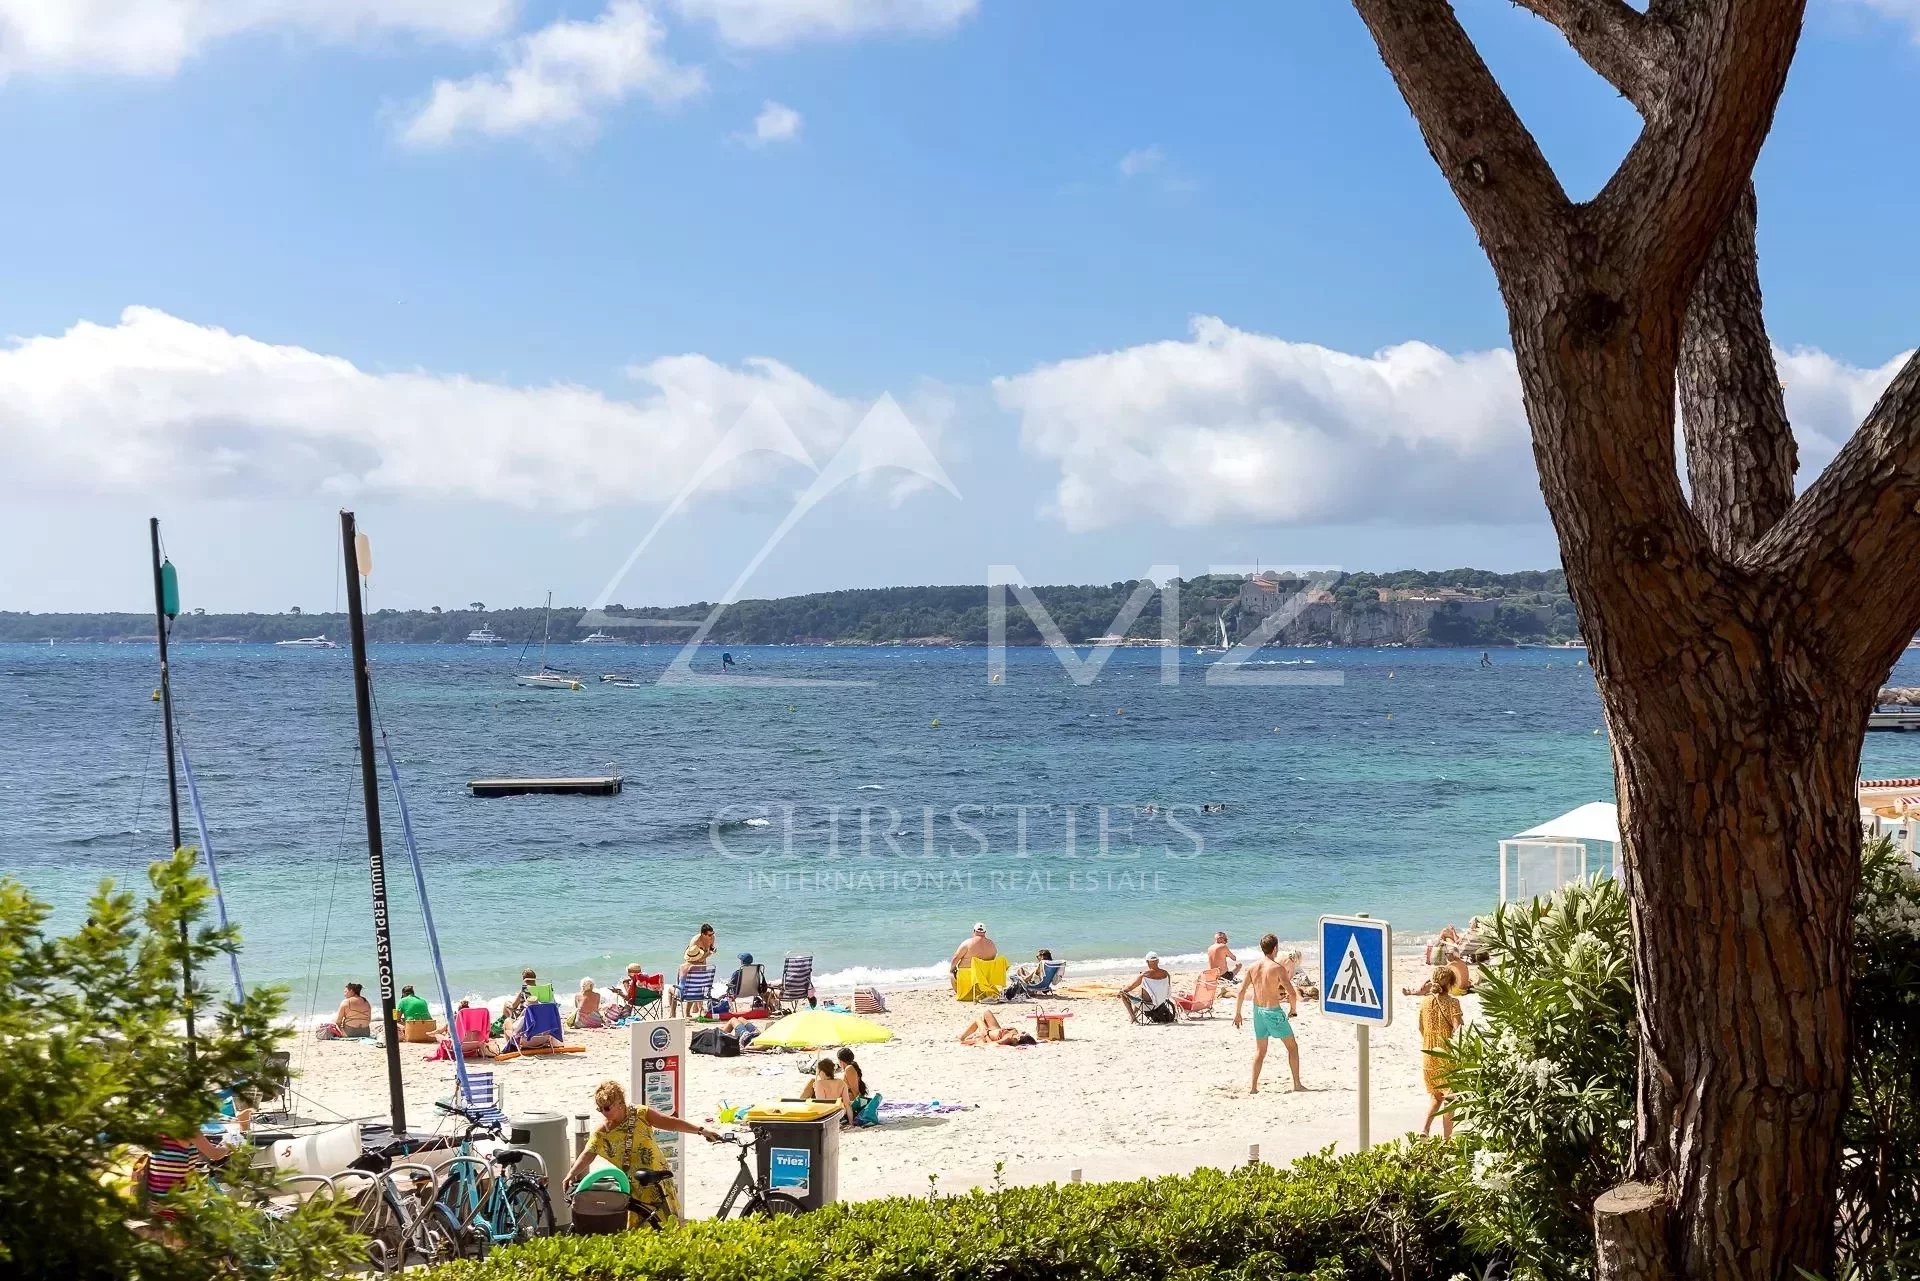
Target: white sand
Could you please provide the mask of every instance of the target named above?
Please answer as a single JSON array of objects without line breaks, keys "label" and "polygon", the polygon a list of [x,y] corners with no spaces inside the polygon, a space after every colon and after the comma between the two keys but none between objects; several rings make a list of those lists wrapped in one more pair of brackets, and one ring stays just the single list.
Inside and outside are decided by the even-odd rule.
[{"label": "white sand", "polygon": [[[1308,1093],[1290,1093],[1284,1046],[1271,1042],[1260,1094],[1248,1096],[1252,1028],[1233,1029],[1231,996],[1224,993],[1213,1018],[1167,1026],[1133,1026],[1115,998],[1094,996],[983,1007],[960,1004],[941,991],[888,992],[891,1043],[857,1047],[860,1062],[886,1100],[976,1104],[972,1110],[844,1132],[839,1187],[844,1200],[928,1192],[930,1174],[945,1192],[993,1183],[998,1163],[1004,1183],[1065,1182],[1076,1168],[1091,1182],[1245,1163],[1252,1143],[1266,1162],[1282,1163],[1331,1145],[1352,1151],[1357,1137],[1355,1027],[1322,1016],[1316,1003],[1303,1004],[1296,1028]],[[507,1111],[589,1112],[593,1087],[609,1077],[629,1087],[630,1029],[568,1032],[587,1052],[497,1064]],[[370,1044],[302,1041],[292,1047],[303,1111],[311,1116],[385,1117],[387,1095],[383,1052]],[[1417,998],[1397,997],[1394,1025],[1372,1033],[1372,1136],[1377,1143],[1418,1129],[1429,1105],[1421,1081]],[[690,1116],[712,1126],[722,1098],[736,1105],[797,1096],[813,1052],[761,1051],[730,1059],[691,1055],[687,1086]],[[982,1007],[1029,1031],[1034,1008],[1071,1011],[1067,1041],[1017,1048],[959,1045],[957,1034]],[[430,1104],[451,1094],[452,1063],[423,1061],[430,1047],[406,1045],[401,1052],[410,1123],[423,1130],[437,1119]],[[695,1141],[690,1148],[686,1204],[692,1217],[711,1215],[735,1171],[730,1153]],[[1398,983],[1427,973],[1415,953],[1395,957]],[[1190,990],[1192,974],[1176,974],[1176,992]],[[820,996],[850,1004],[849,992],[822,992]],[[1474,1018],[1477,1001],[1467,996],[1462,1007]]]}]

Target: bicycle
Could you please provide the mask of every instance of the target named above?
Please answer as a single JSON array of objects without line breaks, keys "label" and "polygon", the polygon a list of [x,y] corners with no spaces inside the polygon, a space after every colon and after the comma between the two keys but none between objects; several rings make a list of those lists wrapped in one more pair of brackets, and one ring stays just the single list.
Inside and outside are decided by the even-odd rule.
[{"label": "bicycle", "polygon": [[[474,1110],[438,1103],[439,1110],[468,1122],[457,1153],[445,1166],[435,1197],[436,1203],[445,1207],[459,1227],[461,1247],[479,1259],[494,1245],[522,1242],[554,1233],[554,1221],[545,1168],[538,1154],[523,1148],[505,1147],[484,1156],[474,1153],[472,1141],[477,1133],[505,1143],[499,1125]],[[537,1173],[521,1172],[517,1167],[530,1159]]]},{"label": "bicycle", "polygon": [[[353,1197],[357,1205],[352,1230],[367,1239],[368,1263],[374,1272],[384,1274],[402,1271],[415,1262],[432,1265],[459,1259],[464,1232],[448,1206],[435,1199],[435,1176],[429,1167],[416,1163],[396,1163],[380,1153],[366,1153],[335,1178],[336,1185],[363,1179],[370,1185],[356,1191],[341,1190],[341,1195]],[[403,1191],[398,1181],[404,1176],[411,1186]]]},{"label": "bicycle", "polygon": [[[750,1159],[751,1149],[735,1134],[722,1134],[711,1142],[734,1146],[739,1168],[715,1215],[715,1219],[726,1219],[738,1206],[737,1218],[772,1217],[805,1213],[808,1208],[801,1199],[791,1194],[763,1187],[756,1176]],[[657,1209],[634,1198],[629,1194],[627,1212],[639,1219],[638,1227],[658,1230],[667,1226]],[[628,1177],[634,1189],[659,1185],[673,1178],[672,1170],[646,1170]]]}]

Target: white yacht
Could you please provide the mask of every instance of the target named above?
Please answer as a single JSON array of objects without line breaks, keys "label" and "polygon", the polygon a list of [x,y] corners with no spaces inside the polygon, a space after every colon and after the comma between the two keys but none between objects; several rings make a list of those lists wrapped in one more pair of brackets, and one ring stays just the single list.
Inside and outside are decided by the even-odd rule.
[{"label": "white yacht", "polygon": [[340,647],[336,643],[326,638],[324,634],[320,634],[313,637],[292,639],[275,642],[276,647],[319,649],[333,650]]},{"label": "white yacht", "polygon": [[467,643],[483,645],[494,645],[500,638],[489,626],[483,625],[482,627],[469,632],[465,639]]},{"label": "white yacht", "polygon": [[618,644],[622,639],[598,630],[597,630],[591,634],[581,639],[578,643],[583,644]]}]

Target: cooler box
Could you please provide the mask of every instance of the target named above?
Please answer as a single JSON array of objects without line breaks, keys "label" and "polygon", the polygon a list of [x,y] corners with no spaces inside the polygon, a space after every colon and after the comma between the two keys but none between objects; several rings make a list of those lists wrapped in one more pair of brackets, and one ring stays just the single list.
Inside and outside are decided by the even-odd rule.
[{"label": "cooler box", "polygon": [[820,1208],[837,1200],[837,1171],[840,1112],[834,1105],[809,1102],[786,1102],[755,1107],[745,1115],[755,1139],[757,1171],[761,1183],[769,1192],[781,1192],[798,1198],[808,1210]]}]

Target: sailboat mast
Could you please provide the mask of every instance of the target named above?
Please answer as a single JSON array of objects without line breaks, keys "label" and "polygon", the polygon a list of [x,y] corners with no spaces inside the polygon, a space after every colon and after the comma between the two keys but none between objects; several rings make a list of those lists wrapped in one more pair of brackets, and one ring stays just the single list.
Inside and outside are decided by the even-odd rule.
[{"label": "sailboat mast", "polygon": [[540,671],[543,675],[548,670],[548,646],[550,633],[551,591],[546,596],[546,603],[543,618],[543,637],[541,655]]},{"label": "sailboat mast", "polygon": [[[171,697],[168,640],[168,621],[178,609],[177,600],[169,602],[166,587],[167,574],[162,561],[158,518],[150,518],[150,537],[155,605],[156,634],[160,672],[160,698],[162,707],[171,828],[172,850],[177,851],[183,846],[175,753],[175,738]],[[180,962],[184,1020],[190,1062],[195,1055],[196,1041],[190,931],[189,923],[184,917],[180,922]]]},{"label": "sailboat mast", "polygon": [[372,726],[370,670],[367,657],[361,583],[363,560],[353,512],[341,510],[341,521],[365,815],[368,843],[368,861],[375,932],[377,973],[390,1100],[391,1130],[397,1140],[407,1133],[395,1000],[395,990],[379,806],[378,777]]}]

